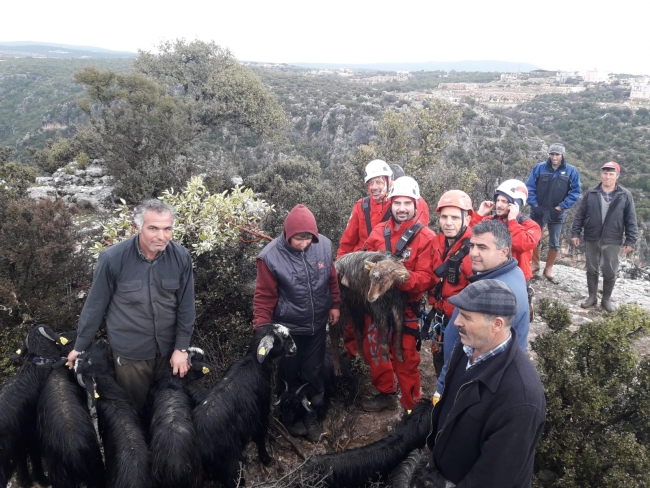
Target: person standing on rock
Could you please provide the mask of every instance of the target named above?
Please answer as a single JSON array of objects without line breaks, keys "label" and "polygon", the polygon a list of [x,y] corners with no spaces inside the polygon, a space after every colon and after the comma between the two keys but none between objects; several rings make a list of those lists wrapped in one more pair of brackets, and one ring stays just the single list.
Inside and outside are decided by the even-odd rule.
[{"label": "person standing on rock", "polygon": [[603,294],[601,303],[606,312],[613,312],[616,308],[611,296],[616,281],[621,245],[625,256],[633,250],[638,234],[637,222],[633,197],[628,190],[617,184],[620,173],[620,165],[613,161],[604,164],[601,168],[601,183],[590,189],[584,196],[574,220],[572,230],[572,244],[577,247],[580,242],[580,235],[584,231],[588,296],[581,304],[582,309],[596,305],[599,270],[602,266],[603,282]]},{"label": "person standing on rock", "polygon": [[[577,201],[581,193],[580,175],[575,167],[567,163],[565,157],[565,147],[559,143],[555,143],[550,146],[548,159],[537,164],[530,174],[526,183],[528,191],[528,202],[531,207],[530,217],[538,224],[541,230],[547,225],[549,233],[549,249],[543,274],[547,280],[557,283],[551,271],[560,251],[560,235],[565,216],[565,211],[573,206]],[[534,250],[531,263],[532,273],[536,276],[540,269],[540,243]]]}]

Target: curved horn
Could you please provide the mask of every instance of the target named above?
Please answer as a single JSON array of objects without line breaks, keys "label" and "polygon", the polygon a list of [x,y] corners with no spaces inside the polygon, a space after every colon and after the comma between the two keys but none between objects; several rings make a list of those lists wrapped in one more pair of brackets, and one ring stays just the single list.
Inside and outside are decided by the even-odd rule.
[{"label": "curved horn", "polygon": [[308,401],[306,397],[304,397],[301,402],[302,406],[306,409],[307,412],[312,413],[313,411],[313,410],[310,406],[310,402]]},{"label": "curved horn", "polygon": [[59,339],[57,337],[53,337],[46,332],[44,327],[43,326],[39,326],[38,329],[39,333],[48,339],[56,343],[57,342],[59,342]]},{"label": "curved horn", "polygon": [[308,382],[304,384],[299,387],[296,391],[296,395],[298,395],[302,389],[308,385],[309,385],[309,382]]},{"label": "curved horn", "polygon": [[77,376],[77,381],[80,386],[85,389],[86,387],[85,380],[84,382],[83,375],[79,373],[79,374],[75,375]]},{"label": "curved horn", "polygon": [[289,390],[289,386],[287,381],[283,379],[282,381],[284,382],[285,386],[285,392],[288,392]]}]

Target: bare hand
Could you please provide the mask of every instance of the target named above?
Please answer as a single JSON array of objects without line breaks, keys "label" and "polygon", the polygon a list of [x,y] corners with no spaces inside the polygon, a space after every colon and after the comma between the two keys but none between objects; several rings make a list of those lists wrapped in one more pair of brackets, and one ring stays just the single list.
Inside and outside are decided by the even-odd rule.
[{"label": "bare hand", "polygon": [[480,205],[480,206],[477,212],[480,216],[485,216],[489,215],[492,211],[495,205],[496,204],[492,201],[483,201]]},{"label": "bare hand", "polygon": [[329,324],[333,324],[337,323],[340,317],[340,310],[338,309],[330,309],[329,314]]},{"label": "bare hand", "polygon": [[555,209],[558,211],[562,211],[562,208],[560,206],[556,206]]},{"label": "bare hand", "polygon": [[67,365],[71,371],[74,367],[75,361],[80,353],[79,351],[73,350],[69,353],[69,354],[67,358]]},{"label": "bare hand", "polygon": [[623,246],[623,252],[624,256],[626,256],[634,250],[633,246],[625,245],[627,246]]},{"label": "bare hand", "polygon": [[170,364],[173,370],[173,375],[180,374],[181,378],[185,376],[189,370],[190,367],[188,361],[188,353],[175,349],[170,360]]},{"label": "bare hand", "polygon": [[578,247],[580,243],[580,239],[575,237],[571,239],[571,242],[574,247]]},{"label": "bare hand", "polygon": [[508,220],[512,220],[516,219],[519,214],[520,206],[516,203],[512,203],[508,205],[509,211],[508,216]]}]

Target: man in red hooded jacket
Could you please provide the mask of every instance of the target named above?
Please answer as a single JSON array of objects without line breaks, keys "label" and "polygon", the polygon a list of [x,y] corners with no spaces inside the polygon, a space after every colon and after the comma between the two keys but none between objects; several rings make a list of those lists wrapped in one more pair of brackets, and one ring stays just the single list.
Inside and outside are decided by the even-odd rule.
[{"label": "man in red hooded jacket", "polygon": [[[293,392],[303,384],[308,383],[307,397],[316,411],[324,406],[324,386],[322,375],[326,344],[326,325],[339,320],[340,296],[336,271],[332,261],[331,241],[326,237],[319,234],[314,216],[308,208],[299,204],[290,211],[284,223],[284,232],[265,247],[257,258],[257,278],[254,299],[254,330],[268,323],[279,323],[288,328],[297,348],[296,355],[279,359],[277,381],[279,391],[283,390],[284,381]],[[312,442],[318,442],[321,432],[314,412],[310,412],[305,418],[287,427],[293,435],[305,436]]]},{"label": "man in red hooded jacket", "polygon": [[363,401],[361,406],[368,411],[379,411],[395,407],[397,403],[397,386],[395,380],[396,375],[402,393],[401,404],[407,410],[412,410],[421,396],[420,374],[418,369],[420,357],[416,347],[419,336],[419,310],[421,298],[432,280],[431,257],[431,244],[435,234],[428,227],[417,221],[417,205],[420,199],[418,183],[410,177],[403,177],[396,179],[389,195],[391,205],[391,219],[378,225],[374,228],[364,246],[364,250],[373,251],[388,251],[404,259],[403,263],[411,276],[397,288],[407,293],[408,304],[404,313],[404,326],[403,343],[404,361],[398,361],[392,343],[389,348],[390,361],[382,361],[379,347],[371,347],[371,344],[379,344],[377,328],[375,324],[367,324],[367,329],[364,335],[364,348],[365,356],[371,369],[371,380],[379,394]]}]

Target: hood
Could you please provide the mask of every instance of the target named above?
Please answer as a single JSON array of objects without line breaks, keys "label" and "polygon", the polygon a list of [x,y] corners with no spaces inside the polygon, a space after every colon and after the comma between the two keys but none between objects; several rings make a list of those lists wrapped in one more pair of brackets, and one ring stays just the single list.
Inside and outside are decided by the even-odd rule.
[{"label": "hood", "polygon": [[318,242],[318,231],[315,218],[311,211],[305,206],[301,204],[298,204],[290,211],[285,220],[284,227],[284,233],[286,242],[288,243],[290,238],[299,233],[308,232],[314,235],[313,243]]}]

